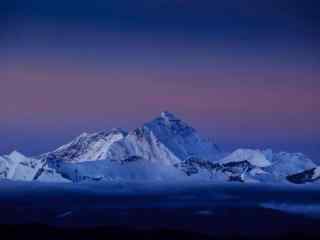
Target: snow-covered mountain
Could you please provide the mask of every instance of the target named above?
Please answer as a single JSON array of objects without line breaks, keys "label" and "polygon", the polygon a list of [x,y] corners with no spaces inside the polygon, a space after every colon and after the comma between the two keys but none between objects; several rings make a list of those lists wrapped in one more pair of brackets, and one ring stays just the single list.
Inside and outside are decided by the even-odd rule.
[{"label": "snow-covered mountain", "polygon": [[[152,121],[147,123],[131,132],[123,139],[117,142],[110,147],[110,153],[109,157],[112,159],[124,159],[133,156],[139,156],[149,161],[156,162],[160,162],[167,165],[175,164],[192,156],[209,160],[216,160],[219,158],[220,152],[215,144],[199,136],[195,129],[194,129],[171,113],[167,112],[163,112],[160,116]],[[119,152],[122,155],[119,157]]]},{"label": "snow-covered mountain", "polygon": [[38,159],[34,158],[29,158],[14,150],[11,154],[0,157],[0,179],[22,180],[25,181],[41,180],[42,181],[68,181],[60,176],[60,174],[57,174],[55,170],[47,168],[45,163]]},{"label": "snow-covered mountain", "polygon": [[288,153],[286,152],[274,153],[273,154],[271,150],[268,150],[264,152],[269,160],[272,164],[268,167],[266,169],[267,172],[272,173],[275,179],[275,181],[285,181],[287,180],[287,176],[292,175],[296,173],[302,172],[316,167],[316,164],[310,159],[305,155],[301,153]]},{"label": "snow-covered mountain", "polygon": [[132,156],[138,156],[153,162],[161,162],[168,165],[174,164],[193,156],[209,160],[218,160],[220,153],[216,145],[205,139],[200,137],[194,129],[178,118],[171,113],[167,112],[163,112],[159,117],[128,133],[122,130],[117,129],[91,134],[84,133],[69,143],[52,152],[44,154],[40,157],[44,162],[60,161],[77,163],[87,161],[94,161],[108,159],[120,161],[124,160]]},{"label": "snow-covered mountain", "polygon": [[274,153],[270,150],[260,151],[262,150],[244,149],[238,149],[219,161],[219,165],[221,166],[221,170],[226,174],[229,181],[252,182],[282,183],[292,182],[287,177],[293,174],[306,171],[315,168],[316,164],[302,153],[285,153],[287,152]]},{"label": "snow-covered mountain", "polygon": [[146,181],[157,180],[165,181],[182,179],[201,179],[217,181],[260,182],[285,183],[311,182],[318,179],[318,167],[311,160],[301,153],[274,153],[270,150],[239,149],[231,153],[224,153],[220,151],[216,144],[200,136],[195,129],[169,112],[162,112],[159,117],[130,132],[119,129],[115,129],[90,134],[84,133],[70,142],[51,152],[30,158],[16,152],[0,157],[0,179],[35,181],[70,181],[74,182],[89,181],[101,181],[142,180]]},{"label": "snow-covered mountain", "polygon": [[26,180],[33,180],[34,177],[39,169],[42,167],[41,162],[36,160],[37,159],[28,158],[16,151],[15,151],[11,153],[11,154],[0,157],[0,175],[1,179],[5,179]]}]

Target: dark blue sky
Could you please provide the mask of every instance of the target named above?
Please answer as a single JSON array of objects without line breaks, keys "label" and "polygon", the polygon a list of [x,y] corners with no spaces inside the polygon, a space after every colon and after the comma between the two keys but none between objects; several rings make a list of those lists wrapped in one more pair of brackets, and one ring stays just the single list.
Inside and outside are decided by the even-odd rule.
[{"label": "dark blue sky", "polygon": [[2,23],[7,27],[9,32],[18,32],[29,24],[60,29],[65,28],[72,31],[73,27],[82,29],[89,28],[99,31],[106,31],[127,32],[138,36],[144,33],[153,34],[163,39],[167,39],[169,34],[184,36],[189,39],[200,39],[204,40],[219,39],[234,41],[251,41],[255,43],[269,41],[284,41],[288,44],[301,44],[305,43],[315,46],[319,39],[319,23],[320,19],[318,11],[320,5],[318,1],[280,0],[257,1],[253,0],[233,0],[225,1],[203,0],[198,1],[190,0],[160,0],[156,1],[142,0],[111,0],[107,1],[97,0],[90,1],[86,0],[73,0],[65,1],[61,0],[51,1],[34,0],[26,1],[13,0],[4,5]]},{"label": "dark blue sky", "polygon": [[319,147],[320,95],[320,18],[318,1],[278,0],[259,1],[255,0],[231,0],[227,1],[203,0],[161,0],[157,1],[141,0],[78,1],[10,0],[1,2],[0,75],[0,138],[0,154],[16,149],[29,154],[37,154],[51,149],[83,131],[91,131],[115,127],[131,128],[139,126],[163,110],[171,110],[184,118],[206,135],[215,138],[226,150],[238,147],[271,147],[277,150],[302,151],[315,158],[320,157]]}]

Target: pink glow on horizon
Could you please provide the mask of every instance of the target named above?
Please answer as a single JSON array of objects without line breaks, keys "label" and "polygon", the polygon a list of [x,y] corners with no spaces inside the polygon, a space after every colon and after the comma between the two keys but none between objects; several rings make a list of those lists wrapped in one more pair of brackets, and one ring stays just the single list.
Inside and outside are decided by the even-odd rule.
[{"label": "pink glow on horizon", "polygon": [[[265,136],[271,132],[275,134],[284,134],[288,132],[296,137],[319,134],[316,125],[320,120],[320,112],[315,110],[320,108],[320,88],[309,84],[302,86],[287,85],[285,81],[294,77],[311,82],[320,75],[302,71],[298,74],[284,71],[270,72],[239,72],[238,77],[233,71],[204,71],[201,75],[194,71],[182,73],[172,72],[157,72],[141,69],[133,71],[127,70],[111,69],[95,71],[88,69],[80,69],[60,68],[59,71],[48,68],[37,69],[26,65],[9,72],[1,76],[0,103],[1,117],[0,122],[12,125],[16,122],[23,122],[27,125],[45,128],[54,126],[58,122],[67,124],[76,121],[105,121],[116,123],[120,118],[137,123],[146,121],[163,110],[168,110],[179,113],[203,127],[211,130],[211,125],[223,127],[231,132],[245,132],[249,134],[253,134],[260,129]],[[280,78],[284,83],[275,81]],[[274,81],[266,81],[267,77]],[[239,81],[233,81],[237,77]]]}]

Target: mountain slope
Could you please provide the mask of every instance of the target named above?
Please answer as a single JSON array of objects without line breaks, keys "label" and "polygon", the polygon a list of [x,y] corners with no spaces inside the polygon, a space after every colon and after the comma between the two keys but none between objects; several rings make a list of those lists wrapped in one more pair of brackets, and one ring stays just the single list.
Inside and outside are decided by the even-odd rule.
[{"label": "mountain slope", "polygon": [[138,181],[173,181],[186,179],[183,173],[173,166],[165,165],[160,162],[152,162],[140,157],[131,157],[120,162],[119,161],[105,160],[75,163],[61,163],[60,167],[56,170],[63,176],[71,181],[76,183],[86,181]]},{"label": "mountain slope", "polygon": [[20,180],[27,181],[39,180],[47,178],[50,181],[66,181],[53,169],[48,168],[45,163],[40,160],[35,158],[31,158],[27,157],[16,151],[15,151],[10,154],[0,157],[0,179]]},{"label": "mountain slope", "polygon": [[54,151],[43,155],[40,158],[44,160],[45,162],[50,161],[55,161],[57,160],[67,162],[76,162],[91,161],[102,160],[107,158],[109,148],[113,143],[118,141],[124,138],[128,134],[120,129],[113,129],[110,131],[104,131],[96,133],[90,134],[85,133],[81,135],[69,143],[60,147]]},{"label": "mountain slope", "polygon": [[213,143],[201,137],[196,131],[196,130],[183,121],[177,118],[174,114],[167,112],[162,112],[161,116],[150,122],[145,124],[144,128],[148,129],[155,136],[158,141],[162,143],[176,156],[180,159],[184,160],[190,157],[195,157],[210,160],[217,160],[220,153],[216,145]]}]

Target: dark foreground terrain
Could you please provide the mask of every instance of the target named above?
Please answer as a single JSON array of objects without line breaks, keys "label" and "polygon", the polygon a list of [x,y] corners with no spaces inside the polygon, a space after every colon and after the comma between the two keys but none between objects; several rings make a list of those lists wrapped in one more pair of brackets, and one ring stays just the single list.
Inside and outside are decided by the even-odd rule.
[{"label": "dark foreground terrain", "polygon": [[0,229],[1,239],[133,239],[281,239],[320,239],[320,190],[316,187],[270,186],[264,185],[214,184],[208,183],[196,184],[158,184],[126,183],[74,185],[68,184],[48,184],[1,182],[0,187]]},{"label": "dark foreground terrain", "polygon": [[234,233],[226,234],[208,234],[193,232],[189,232],[181,230],[167,229],[136,229],[113,227],[108,226],[85,229],[67,229],[51,227],[44,225],[0,225],[0,230],[3,237],[2,239],[47,239],[51,240],[68,239],[90,240],[91,239],[131,239],[172,240],[180,239],[187,240],[209,240],[213,239],[222,240],[226,239],[227,240],[231,239],[250,240],[260,239],[264,240],[271,239],[283,240],[284,239],[305,239],[318,240],[320,236],[318,232],[315,231],[311,233],[290,231],[290,233],[281,234],[251,235],[243,235]]}]

